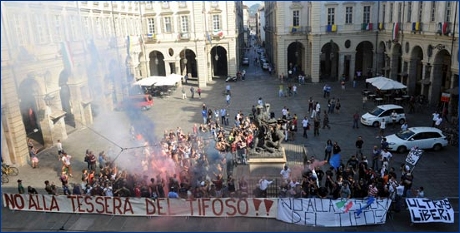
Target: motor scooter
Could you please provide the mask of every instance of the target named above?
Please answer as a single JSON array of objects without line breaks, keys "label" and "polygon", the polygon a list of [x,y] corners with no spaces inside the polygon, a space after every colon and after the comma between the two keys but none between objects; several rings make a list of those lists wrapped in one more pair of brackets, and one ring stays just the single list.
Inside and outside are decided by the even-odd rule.
[{"label": "motor scooter", "polygon": [[233,76],[234,77],[230,76],[227,76],[226,80],[224,81],[227,82],[237,82],[237,77]]}]

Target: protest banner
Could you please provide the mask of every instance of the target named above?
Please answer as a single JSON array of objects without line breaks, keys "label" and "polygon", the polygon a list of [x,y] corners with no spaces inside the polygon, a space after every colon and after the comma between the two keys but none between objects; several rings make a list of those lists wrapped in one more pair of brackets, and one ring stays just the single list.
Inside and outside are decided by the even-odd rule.
[{"label": "protest banner", "polygon": [[448,199],[438,200],[432,200],[425,198],[406,198],[406,203],[410,213],[412,223],[424,223],[435,222],[454,223],[454,211]]},{"label": "protest banner", "polygon": [[60,195],[22,194],[13,194],[3,193],[3,205],[13,211],[14,210],[68,213],[81,213],[114,215],[137,216],[183,216],[206,217],[252,217],[275,218],[277,210],[276,199],[267,198],[263,199],[253,198],[240,199],[236,198],[201,198],[197,199],[163,198],[154,199],[144,198],[125,198],[121,197]]},{"label": "protest banner", "polygon": [[408,154],[406,158],[405,163],[409,168],[410,172],[412,172],[423,153],[423,150],[421,150],[417,148],[411,148],[411,149]]},{"label": "protest banner", "polygon": [[376,199],[372,198],[364,199],[336,199],[338,200],[314,198],[299,199],[283,198],[278,200],[278,209],[277,219],[289,223],[304,225],[331,227],[356,226],[365,225],[385,224],[386,220],[386,215],[391,203],[391,199]]}]

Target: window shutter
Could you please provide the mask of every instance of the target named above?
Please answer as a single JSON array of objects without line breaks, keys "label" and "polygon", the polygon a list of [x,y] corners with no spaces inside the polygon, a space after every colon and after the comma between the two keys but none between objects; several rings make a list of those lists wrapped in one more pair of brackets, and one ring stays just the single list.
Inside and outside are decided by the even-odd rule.
[{"label": "window shutter", "polygon": [[161,32],[160,30],[157,32],[161,33],[165,33],[166,31],[165,25],[164,20],[165,22],[165,17],[161,17],[161,24],[160,22],[161,26]]},{"label": "window shutter", "polygon": [[219,18],[219,29],[222,30],[223,30],[223,25],[222,16],[220,13]]},{"label": "window shutter", "polygon": [[179,16],[176,16],[177,33],[182,33],[181,18],[180,14]]},{"label": "window shutter", "polygon": [[191,27],[191,20],[190,16],[187,16],[187,23],[188,29],[188,33],[191,33],[192,32]]}]

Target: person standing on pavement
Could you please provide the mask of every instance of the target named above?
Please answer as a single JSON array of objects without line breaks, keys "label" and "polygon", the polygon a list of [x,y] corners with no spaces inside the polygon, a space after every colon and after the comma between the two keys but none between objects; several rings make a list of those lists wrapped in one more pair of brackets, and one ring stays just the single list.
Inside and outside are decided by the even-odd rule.
[{"label": "person standing on pavement", "polygon": [[355,155],[358,156],[359,153],[362,157],[363,156],[362,149],[364,142],[361,136],[358,136],[358,137],[355,143],[356,151]]},{"label": "person standing on pavement", "polygon": [[307,116],[306,115],[302,121],[303,133],[303,137],[308,138],[307,133],[307,131],[309,127],[309,121]]},{"label": "person standing on pavement", "polygon": [[314,102],[312,98],[312,97],[309,98],[309,102],[308,105],[309,103],[308,107],[309,105],[308,111],[310,114],[311,110],[315,109],[314,108]]},{"label": "person standing on pavement", "polygon": [[207,109],[203,104],[202,112],[201,112],[202,114],[203,124],[207,124],[208,113]]},{"label": "person standing on pavement", "polygon": [[199,98],[200,99],[201,99],[201,95],[202,91],[201,88],[198,87],[197,91]]},{"label": "person standing on pavement", "polygon": [[328,139],[326,143],[325,150],[325,155],[324,160],[328,161],[329,162],[331,155],[333,147],[332,140],[330,139]]},{"label": "person standing on pavement", "polygon": [[[90,165],[89,169],[92,171],[96,171],[96,167],[97,159],[93,152],[91,151],[90,150],[89,163],[89,167]],[[69,171],[70,177],[72,177],[70,170]]]},{"label": "person standing on pavement", "polygon": [[378,166],[380,158],[381,152],[381,148],[380,150],[376,144],[373,148],[372,153],[372,163],[371,168],[375,171],[379,170],[379,166]]},{"label": "person standing on pavement", "polygon": [[292,87],[293,96],[296,96],[297,94],[297,87],[294,83]]},{"label": "person standing on pavement", "polygon": [[393,112],[391,113],[392,125],[393,130],[396,126],[397,117],[398,115],[394,109]]},{"label": "person standing on pavement", "polygon": [[230,104],[230,97],[231,99],[230,94],[227,94],[226,97],[226,102],[228,107]]},{"label": "person standing on pavement", "polygon": [[62,161],[63,166],[62,167],[62,172],[67,172],[67,175],[68,173],[71,178],[72,176],[72,170],[71,161],[70,161],[72,156],[68,154],[65,152],[63,152]]},{"label": "person standing on pavement", "polygon": [[329,117],[327,112],[325,111],[327,110],[324,110],[323,125],[322,129],[323,128],[324,130],[327,126],[328,129],[332,128],[329,126]]},{"label": "person standing on pavement", "polygon": [[314,136],[319,136],[320,121],[320,117],[318,114],[314,119]]},{"label": "person standing on pavement", "polygon": [[281,170],[280,174],[282,178],[284,181],[288,181],[290,179],[291,175],[291,170],[286,164],[282,170]]},{"label": "person standing on pavement", "polygon": [[435,127],[436,122],[440,116],[438,112],[436,111],[431,115],[433,116],[432,121],[432,127]]},{"label": "person standing on pavement", "polygon": [[269,185],[273,183],[273,181],[269,181],[267,180],[265,174],[259,181],[259,188],[261,192],[260,195],[262,198],[266,198],[267,196],[267,189]]},{"label": "person standing on pavement", "polygon": [[191,95],[192,100],[194,97],[195,90],[193,86],[191,86],[190,89]]},{"label": "person standing on pavement", "polygon": [[60,139],[58,139],[56,145],[58,152],[58,159],[60,162],[61,158],[61,155],[63,151],[62,143],[61,143]]},{"label": "person standing on pavement", "polygon": [[405,122],[401,125],[401,129],[402,131],[406,131],[408,127],[407,121]]},{"label": "person standing on pavement", "polygon": [[377,138],[381,138],[383,137],[386,126],[386,123],[384,117],[381,122],[379,124],[379,135],[375,137]]},{"label": "person standing on pavement", "polygon": [[20,194],[24,194],[25,192],[25,190],[22,183],[22,180],[18,179],[17,181],[18,185],[18,193]]},{"label": "person standing on pavement", "polygon": [[356,111],[354,115],[353,116],[353,124],[352,128],[354,129],[355,128],[359,128],[359,122],[358,124],[360,117],[360,116],[357,111]]},{"label": "person standing on pavement", "polygon": [[182,99],[186,99],[187,98],[186,94],[185,89],[183,86],[181,91],[182,93]]}]

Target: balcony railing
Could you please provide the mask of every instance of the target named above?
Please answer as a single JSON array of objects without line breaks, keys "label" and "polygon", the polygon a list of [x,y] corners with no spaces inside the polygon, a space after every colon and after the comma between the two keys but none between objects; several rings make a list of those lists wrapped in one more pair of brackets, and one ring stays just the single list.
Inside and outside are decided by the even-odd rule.
[{"label": "balcony railing", "polygon": [[190,33],[188,32],[182,32],[184,33],[179,33],[179,36],[178,36],[180,40],[189,40],[190,38]]},{"label": "balcony railing", "polygon": [[311,26],[292,26],[288,28],[289,32],[292,34],[302,34],[309,33],[311,30]]},{"label": "balcony railing", "polygon": [[146,43],[158,41],[157,40],[156,34],[145,34],[143,38],[144,38],[144,42]]}]

